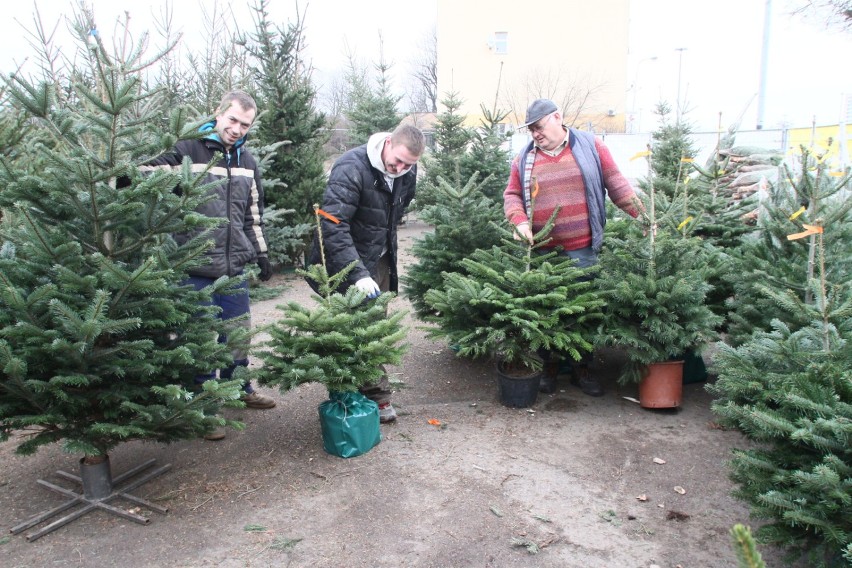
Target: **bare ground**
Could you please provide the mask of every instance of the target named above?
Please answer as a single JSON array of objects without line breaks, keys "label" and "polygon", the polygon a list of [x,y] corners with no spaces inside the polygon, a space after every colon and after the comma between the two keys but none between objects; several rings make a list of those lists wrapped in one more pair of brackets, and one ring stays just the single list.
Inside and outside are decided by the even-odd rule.
[{"label": "bare ground", "polygon": [[[685,385],[682,409],[650,411],[623,397],[636,397],[635,387],[619,387],[614,380],[623,358],[617,351],[598,352],[595,365],[608,390],[602,398],[588,398],[562,378],[557,394],[541,396],[530,410],[502,406],[490,362],[460,359],[442,343],[427,339],[420,323],[410,319],[409,350],[401,366],[390,370],[399,390],[394,399],[401,418],[394,424],[382,426],[383,441],[366,455],[345,460],[323,452],[317,408],[327,395],[320,385],[308,385],[287,393],[261,389],[279,402],[275,409],[228,411],[246,423],[245,431],[230,432],[223,442],[187,441],[167,446],[134,442],[118,447],[111,456],[113,476],[153,458],[173,469],[131,492],[170,510],[164,515],[142,509],[151,524],[139,525],[98,510],[31,543],[24,534],[0,536],[0,565],[7,567],[115,566],[128,567],[267,566],[318,567],[606,567],[727,568],[737,565],[728,532],[736,522],[748,523],[748,507],[732,498],[725,462],[732,447],[748,445],[738,433],[718,428],[709,409],[711,400],[702,383]],[[51,446],[30,457],[15,456],[13,440],[0,446],[0,518],[9,528],[64,501],[62,497],[37,485],[37,478],[77,491],[73,484],[56,476],[57,469],[77,474],[77,457]],[[253,305],[254,325],[265,325],[276,318],[275,306],[287,299],[310,301],[307,285],[290,274],[276,277],[272,284],[290,283],[283,297]],[[401,247],[406,250],[425,227],[414,219],[401,229]],[[769,566],[782,566],[779,551],[761,550]],[[130,510],[138,506],[118,499],[113,504]],[[414,260],[405,256],[402,269]]]}]

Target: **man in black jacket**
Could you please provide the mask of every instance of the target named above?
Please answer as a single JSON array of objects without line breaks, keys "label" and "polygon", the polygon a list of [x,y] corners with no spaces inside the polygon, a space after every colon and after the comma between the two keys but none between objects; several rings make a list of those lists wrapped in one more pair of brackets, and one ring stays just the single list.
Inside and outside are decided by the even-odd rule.
[{"label": "man in black jacket", "polygon": [[[372,135],[367,143],[343,154],[333,165],[324,195],[322,209],[337,218],[341,222],[322,221],[323,240],[328,273],[335,274],[355,260],[356,265],[339,291],[343,292],[353,285],[364,291],[370,299],[385,291],[398,292],[397,253],[397,227],[415,194],[416,164],[424,150],[424,136],[418,128],[408,125],[400,125],[391,133],[382,132]],[[379,405],[380,422],[385,423],[396,420],[396,413],[390,402],[391,392],[386,374],[377,383],[365,386],[361,392]],[[314,238],[314,245],[308,264],[320,264],[319,239]]]},{"label": "man in black jacket", "polygon": [[[206,254],[207,262],[190,270],[189,283],[199,290],[210,285],[220,276],[240,276],[248,263],[256,262],[261,269],[260,279],[266,281],[272,276],[272,270],[267,254],[267,243],[263,229],[263,192],[259,168],[253,156],[244,146],[247,133],[256,116],[257,107],[253,98],[243,91],[232,91],[224,94],[214,119],[201,127],[203,138],[179,141],[172,151],[153,160],[144,169],[168,168],[181,169],[184,158],[190,158],[194,170],[208,171],[204,183],[210,183],[216,196],[199,207],[198,212],[210,217],[216,217],[228,220],[212,231],[211,237],[216,243]],[[214,294],[213,303],[223,309],[219,316],[226,320],[245,316],[236,325],[251,327],[248,284],[243,280],[239,294]],[[246,383],[242,399],[249,408],[268,409],[277,405],[272,398],[255,392],[250,383]],[[248,366],[248,345],[234,351],[234,363],[227,368],[219,370],[219,377],[225,380],[230,379],[237,366]],[[215,370],[195,378],[198,384],[215,377]],[[205,438],[219,440],[225,436],[218,431]],[[176,235],[177,242],[186,242],[192,235]],[[208,170],[208,164],[216,158],[215,165]]]}]

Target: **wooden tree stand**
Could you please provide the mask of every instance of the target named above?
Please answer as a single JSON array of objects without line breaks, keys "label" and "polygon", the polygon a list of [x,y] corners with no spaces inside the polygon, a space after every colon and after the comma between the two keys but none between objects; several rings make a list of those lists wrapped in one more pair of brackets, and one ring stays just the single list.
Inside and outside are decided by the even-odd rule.
[{"label": "wooden tree stand", "polygon": [[48,489],[71,499],[52,509],[45,511],[10,529],[11,534],[18,534],[60,513],[77,505],[83,505],[83,507],[56,520],[37,531],[26,536],[27,541],[31,542],[79,518],[93,510],[100,509],[140,524],[148,524],[151,520],[138,514],[110,505],[109,502],[116,498],[121,498],[164,515],[169,510],[127,493],[169,470],[172,464],[165,465],[151,472],[119,489],[113,487],[153,466],[157,460],[150,460],[114,478],[111,475],[108,455],[104,461],[94,464],[84,464],[84,458],[80,459],[80,477],[63,471],[56,471],[57,476],[82,484],[82,494],[71,491],[40,479],[36,482]]}]

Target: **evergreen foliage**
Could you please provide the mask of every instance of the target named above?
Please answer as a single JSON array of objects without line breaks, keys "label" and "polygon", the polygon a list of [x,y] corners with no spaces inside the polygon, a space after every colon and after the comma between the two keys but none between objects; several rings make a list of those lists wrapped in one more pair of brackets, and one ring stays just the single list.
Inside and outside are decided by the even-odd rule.
[{"label": "evergreen foliage", "polygon": [[389,73],[391,66],[382,59],[375,66],[378,75],[376,88],[367,86],[353,93],[355,97],[353,109],[347,113],[347,118],[351,121],[350,142],[355,145],[366,143],[371,135],[382,132],[391,132],[398,126],[400,119],[400,114],[396,107],[402,97],[392,95]]},{"label": "evergreen foliage", "polygon": [[737,198],[729,175],[735,166],[731,163],[730,154],[723,152],[733,147],[735,140],[735,131],[729,131],[726,136],[722,137],[716,150],[708,159],[704,166],[689,161],[691,175],[684,178],[682,188],[675,194],[682,194],[683,220],[691,219],[685,226],[691,234],[699,237],[720,249],[725,250],[738,248],[755,229],[749,218],[758,206],[758,196],[754,194],[745,198]]},{"label": "evergreen foliage", "polygon": [[545,252],[548,242],[547,236],[553,227],[556,211],[545,227],[535,235],[535,244],[513,239],[513,233],[503,226],[499,227],[502,236],[501,243],[488,249],[480,249],[460,261],[462,272],[445,273],[443,287],[426,292],[425,301],[434,313],[425,319],[438,325],[428,330],[430,337],[441,337],[458,346],[460,356],[495,356],[509,367],[541,370],[542,362],[537,353],[544,350],[559,353],[562,357],[580,360],[582,353],[593,350],[590,340],[594,323],[600,318],[603,303],[588,277],[595,269],[578,269],[573,260],[554,251]]},{"label": "evergreen foliage", "polygon": [[[118,443],[133,439],[168,441],[197,437],[227,422],[214,415],[222,401],[238,405],[241,381],[208,381],[199,393],[191,390],[196,374],[231,363],[230,346],[217,343],[217,334],[225,330],[209,308],[198,307],[214,290],[225,294],[234,283],[225,277],[200,293],[182,284],[190,267],[200,264],[210,244],[204,235],[179,247],[171,235],[219,223],[193,213],[209,190],[187,166],[181,173],[163,171],[143,177],[137,168],[184,137],[194,136],[199,125],[188,123],[185,109],[168,110],[158,92],[145,91],[138,74],[147,63],[140,45],[125,59],[111,55],[88,32],[96,27],[85,11],[74,21],[75,36],[86,51],[89,68],[79,68],[67,85],[31,81],[20,75],[5,79],[11,104],[36,127],[31,138],[22,142],[29,163],[0,157],[0,206],[11,212],[0,233],[0,439],[6,440],[13,431],[26,431],[16,450],[27,455],[45,444],[63,440],[65,451],[103,457]],[[230,333],[229,340],[248,341],[244,335]],[[55,97],[65,90],[71,95],[61,102]],[[163,130],[161,116],[168,115],[168,128]]]},{"label": "evergreen foliage", "polygon": [[421,210],[420,219],[434,227],[434,231],[413,242],[412,253],[418,261],[409,267],[402,279],[404,290],[419,317],[423,318],[433,311],[425,299],[427,291],[443,287],[443,272],[462,272],[461,260],[467,258],[477,249],[488,249],[499,242],[500,234],[496,224],[504,219],[501,205],[484,195],[484,187],[489,178],[478,183],[476,172],[463,187],[453,185],[442,178],[438,179],[436,204]]},{"label": "evergreen foliage", "polygon": [[269,19],[268,0],[261,0],[255,8],[255,30],[243,44],[251,55],[253,79],[260,114],[254,132],[259,144],[273,146],[263,160],[268,162],[263,169],[266,206],[292,210],[288,236],[299,239],[289,250],[288,257],[295,259],[304,251],[310,238],[310,229],[313,216],[313,204],[320,200],[325,186],[324,153],[322,148],[328,136],[324,132],[326,120],[324,115],[315,110],[316,90],[311,82],[311,70],[303,60],[304,34],[302,22],[291,23],[285,28],[273,25]]},{"label": "evergreen foliage", "polygon": [[458,94],[450,92],[440,103],[447,109],[437,116],[434,135],[435,149],[421,159],[423,174],[419,180],[415,205],[418,210],[437,204],[439,200],[441,179],[447,180],[451,185],[460,186],[463,179],[468,179],[474,171],[480,171],[479,167],[470,172],[468,176],[462,177],[461,162],[475,134],[464,125],[466,117],[457,113],[463,101],[458,98]]},{"label": "evergreen foliage", "polygon": [[263,219],[264,223],[264,231],[267,238],[268,252],[268,258],[275,265],[301,266],[301,261],[304,251],[304,242],[305,236],[311,233],[312,225],[305,223],[293,223],[294,213],[293,209],[279,210],[273,206],[269,206],[264,209]]},{"label": "evergreen foliage", "polygon": [[757,549],[756,544],[752,535],[750,528],[740,524],[736,524],[731,530],[731,535],[738,561],[739,568],[766,568],[766,565]]},{"label": "evergreen foliage", "polygon": [[789,547],[793,553],[805,555],[810,566],[852,566],[852,443],[852,285],[848,280],[832,286],[826,279],[823,234],[818,233],[818,242],[811,245],[818,257],[816,276],[807,282],[813,301],[804,301],[798,290],[779,290],[764,284],[756,288],[770,302],[775,315],[771,330],[758,330],[738,348],[722,344],[714,363],[720,379],[706,388],[717,397],[712,408],[724,425],[736,428],[757,444],[753,448],[735,450],[730,465],[732,478],[739,486],[734,495],[749,503],[754,517],[770,520],[755,532],[759,541]]},{"label": "evergreen foliage", "polygon": [[619,383],[639,382],[647,364],[681,358],[687,350],[698,350],[715,337],[714,331],[721,323],[721,317],[714,315],[704,301],[711,288],[705,276],[706,270],[700,258],[705,257],[700,242],[664,231],[659,232],[653,244],[637,231],[625,238],[608,236],[600,258],[601,271],[597,282],[607,306],[604,317],[598,328],[596,340],[597,345],[619,347],[626,350],[627,362],[619,378]]},{"label": "evergreen foliage", "polygon": [[[762,201],[758,217],[758,229],[754,238],[744,240],[740,246],[730,251],[736,270],[731,271],[727,277],[734,292],[730,305],[728,333],[728,341],[735,346],[744,342],[757,330],[768,331],[776,312],[773,301],[758,291],[757,285],[762,284],[774,289],[788,289],[804,300],[810,292],[806,283],[813,277],[814,262],[812,248],[804,240],[789,240],[787,236],[801,231],[800,223],[821,223],[833,237],[826,245],[827,277],[830,281],[840,282],[852,280],[852,198],[849,193],[850,176],[848,171],[839,177],[831,176],[829,164],[802,149],[802,168],[797,173],[785,164],[785,175],[776,186],[771,186],[768,198]],[[799,319],[797,325],[807,324],[805,319]]]},{"label": "evergreen foliage", "polygon": [[[351,286],[343,293],[336,292],[354,266],[354,262],[336,274],[328,275],[323,253],[323,263],[296,272],[316,282],[319,294],[313,296],[316,305],[311,307],[292,301],[278,307],[282,315],[268,330],[270,337],[258,355],[264,363],[263,367],[252,372],[260,384],[276,386],[284,392],[306,382],[318,382],[323,384],[329,392],[356,391],[361,386],[377,381],[384,373],[383,364],[399,364],[407,346],[403,344],[407,331],[402,322],[405,311],[389,311],[389,303],[396,296],[387,292],[371,300],[355,286]],[[323,213],[318,209],[317,219]]]},{"label": "evergreen foliage", "polygon": [[500,133],[499,126],[501,121],[508,115],[504,112],[492,112],[480,105],[484,118],[481,125],[473,131],[468,150],[461,157],[459,164],[459,173],[462,179],[468,179],[474,172],[478,172],[482,178],[482,193],[497,203],[502,203],[504,191],[510,174],[512,157],[504,145],[506,141],[506,135]]},{"label": "evergreen foliage", "polygon": [[656,107],[655,112],[660,118],[659,128],[652,133],[650,168],[653,174],[654,186],[655,191],[664,195],[671,199],[675,196],[676,187],[684,183],[685,179],[689,172],[689,167],[684,167],[688,162],[683,161],[694,159],[696,152],[691,139],[692,129],[688,123],[682,120],[669,123],[668,116],[671,112],[671,108],[666,102],[659,102]]},{"label": "evergreen foliage", "polygon": [[[602,269],[597,279],[597,285],[607,304],[605,314],[597,330],[595,341],[596,345],[620,347],[626,349],[627,361],[618,380],[623,384],[640,381],[648,364],[681,358],[688,351],[699,351],[706,343],[715,338],[715,330],[722,324],[722,318],[712,312],[705,302],[712,287],[708,280],[716,250],[699,239],[680,234],[674,213],[677,208],[669,206],[664,195],[656,195],[653,174],[649,183],[649,192],[643,196],[641,219],[620,221],[620,235],[608,233],[599,261]],[[664,214],[658,213],[658,206],[662,201]]]},{"label": "evergreen foliage", "polygon": [[[716,315],[726,318],[729,310],[729,300],[735,293],[730,279],[732,274],[742,269],[736,260],[741,246],[756,232],[751,217],[758,206],[758,194],[742,198],[738,197],[732,184],[736,177],[730,174],[735,167],[726,151],[733,147],[735,139],[734,132],[730,131],[720,141],[716,150],[703,167],[691,162],[687,162],[694,173],[684,178],[682,186],[675,186],[675,195],[682,212],[677,218],[681,220],[678,228],[682,234],[698,237],[718,254],[706,255],[708,264],[705,276],[712,287],[704,301]],[[720,329],[727,332],[727,318]]]}]

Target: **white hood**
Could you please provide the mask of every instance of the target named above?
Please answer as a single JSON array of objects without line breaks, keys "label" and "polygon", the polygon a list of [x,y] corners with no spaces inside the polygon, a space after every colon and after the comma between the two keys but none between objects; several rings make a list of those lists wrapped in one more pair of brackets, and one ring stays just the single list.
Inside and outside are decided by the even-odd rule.
[{"label": "white hood", "polygon": [[393,174],[386,171],[382,158],[382,152],[385,142],[391,135],[391,133],[386,132],[382,132],[371,135],[367,143],[367,153],[372,166],[383,173],[384,177],[388,180],[388,184],[392,190],[393,183],[389,181],[404,175],[410,171],[410,167],[398,173]]}]

